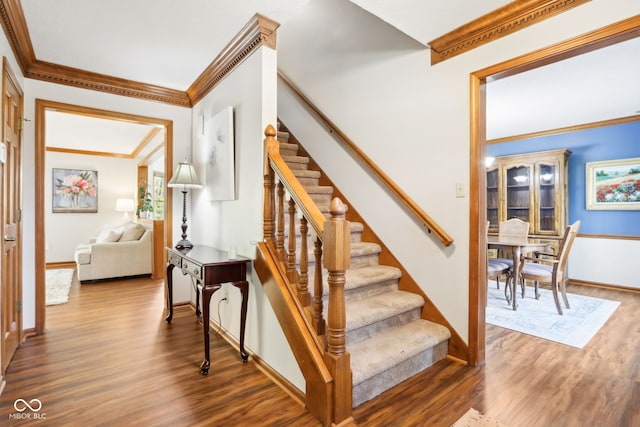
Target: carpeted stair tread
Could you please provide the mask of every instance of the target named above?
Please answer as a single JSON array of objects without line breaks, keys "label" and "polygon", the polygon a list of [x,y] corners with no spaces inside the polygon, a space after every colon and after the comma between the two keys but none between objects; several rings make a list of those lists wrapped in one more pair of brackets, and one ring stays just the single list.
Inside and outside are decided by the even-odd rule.
[{"label": "carpeted stair tread", "polygon": [[348,350],[350,354],[352,370],[352,382],[355,386],[372,377],[444,341],[449,339],[451,335],[449,330],[444,326],[422,319],[382,332],[371,338],[349,346]]},{"label": "carpeted stair tread", "polygon": [[381,248],[378,244],[369,242],[353,242],[350,246],[351,251],[350,252],[352,258],[355,257],[369,255],[374,254],[378,254],[381,252]]},{"label": "carpeted stair tread", "polygon": [[290,167],[294,164],[301,164],[308,165],[309,161],[309,157],[300,156],[282,155],[283,161],[284,159],[286,163],[290,165]]},{"label": "carpeted stair tread", "polygon": [[423,306],[425,301],[420,295],[404,291],[399,291],[389,292],[364,299],[351,302],[347,305],[347,310],[348,314],[346,327],[347,331],[358,329],[410,311]]},{"label": "carpeted stair tread", "polygon": [[[368,298],[386,292],[390,292],[398,290],[398,282],[402,274],[398,268],[385,265],[375,265],[347,270],[345,280],[345,300],[347,304],[360,299]],[[325,308],[328,301],[329,288],[328,283],[328,273],[324,269],[323,276],[323,297]],[[309,277],[313,279],[314,269],[312,266],[309,272]]]},{"label": "carpeted stair tread", "polygon": [[321,176],[321,172],[319,171],[310,170],[306,169],[298,169],[296,170],[292,170],[292,171],[297,178],[312,178],[319,179]]},{"label": "carpeted stair tread", "polygon": [[331,195],[335,189],[331,186],[327,186],[315,185],[313,186],[304,186],[304,187],[308,194],[327,194]]},{"label": "carpeted stair tread", "polygon": [[283,143],[287,143],[288,140],[290,136],[289,132],[283,131],[278,131],[276,137],[276,138],[281,144]]},{"label": "carpeted stair tread", "polygon": [[399,268],[385,265],[376,265],[374,266],[370,266],[354,269],[347,270],[346,277],[345,290],[348,290],[368,285],[380,281],[384,281],[392,279],[399,279],[402,274]]}]

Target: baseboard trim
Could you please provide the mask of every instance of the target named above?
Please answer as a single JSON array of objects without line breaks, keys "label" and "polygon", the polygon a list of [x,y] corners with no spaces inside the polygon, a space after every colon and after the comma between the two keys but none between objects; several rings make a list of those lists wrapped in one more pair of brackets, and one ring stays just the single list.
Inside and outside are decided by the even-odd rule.
[{"label": "baseboard trim", "polygon": [[[257,368],[275,384],[280,387],[284,391],[302,407],[306,407],[305,400],[305,393],[301,391],[294,385],[249,349],[245,344],[245,349],[249,355],[249,359],[248,363],[254,363]],[[209,323],[210,328],[214,330],[235,349],[240,352],[239,341],[226,330],[222,327],[214,320],[210,319]],[[195,313],[195,307],[192,303],[189,304]]]},{"label": "baseboard trim", "polygon": [[586,286],[600,288],[621,291],[636,293],[640,293],[640,288],[629,287],[625,286],[609,284],[580,280],[573,279],[569,279],[567,283],[571,285]]}]

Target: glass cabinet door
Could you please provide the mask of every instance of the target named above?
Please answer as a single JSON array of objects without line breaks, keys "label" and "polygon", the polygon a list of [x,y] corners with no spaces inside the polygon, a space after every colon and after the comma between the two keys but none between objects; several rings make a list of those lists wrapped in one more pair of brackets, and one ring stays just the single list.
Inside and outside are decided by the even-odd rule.
[{"label": "glass cabinet door", "polygon": [[499,181],[498,168],[488,171],[487,172],[487,213],[487,221],[489,221],[489,231],[497,231],[499,222]]},{"label": "glass cabinet door", "polygon": [[532,171],[530,166],[515,166],[506,169],[506,219],[517,218],[527,222],[531,222],[531,185]]},{"label": "glass cabinet door", "polygon": [[539,193],[539,197],[537,217],[537,231],[542,233],[546,232],[555,233],[557,228],[556,184],[557,178],[557,166],[552,164],[538,164]]}]

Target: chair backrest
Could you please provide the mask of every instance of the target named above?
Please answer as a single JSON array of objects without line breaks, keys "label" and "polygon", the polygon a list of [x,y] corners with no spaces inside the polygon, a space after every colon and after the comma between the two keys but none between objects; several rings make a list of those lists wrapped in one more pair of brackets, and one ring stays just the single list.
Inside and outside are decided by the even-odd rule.
[{"label": "chair backrest", "polygon": [[506,236],[519,237],[527,237],[529,232],[530,227],[530,223],[522,220],[518,218],[511,218],[510,220],[499,222],[499,229],[498,233],[500,237]]},{"label": "chair backrest", "polygon": [[579,220],[567,227],[564,234],[559,246],[558,253],[558,263],[554,265],[554,269],[557,277],[561,277],[564,276],[568,256],[581,223],[581,221]]}]

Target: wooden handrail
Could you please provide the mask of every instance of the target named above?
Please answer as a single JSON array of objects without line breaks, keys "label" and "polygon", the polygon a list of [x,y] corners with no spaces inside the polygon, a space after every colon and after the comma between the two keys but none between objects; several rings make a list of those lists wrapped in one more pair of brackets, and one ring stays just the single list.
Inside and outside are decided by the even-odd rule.
[{"label": "wooden handrail", "polygon": [[444,246],[449,246],[453,241],[452,237],[447,233],[427,214],[392,180],[349,138],[300,91],[281,71],[278,71],[278,76],[308,107],[324,124],[328,128],[329,132],[337,135],[343,142],[346,147],[352,151],[397,198],[400,202],[406,206],[427,229],[430,233],[433,232],[438,238]]}]

